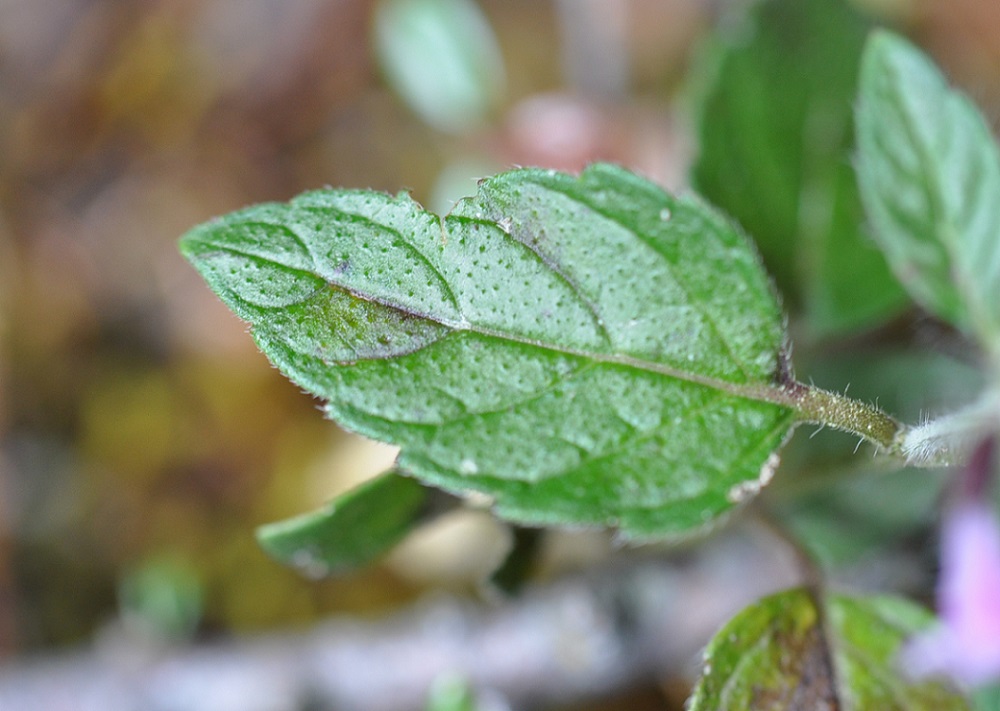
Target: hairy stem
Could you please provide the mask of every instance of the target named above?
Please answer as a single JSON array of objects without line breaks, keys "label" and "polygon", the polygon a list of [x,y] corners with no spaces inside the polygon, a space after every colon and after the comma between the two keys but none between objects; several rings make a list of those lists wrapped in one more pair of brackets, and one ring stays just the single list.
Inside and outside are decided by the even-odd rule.
[{"label": "hairy stem", "polygon": [[943,467],[959,465],[964,462],[972,445],[989,432],[1000,431],[1000,394],[993,391],[968,408],[916,426],[906,426],[874,406],[828,391],[794,382],[782,388],[788,405],[796,409],[801,421],[829,426],[855,434],[876,445],[882,452],[903,460],[909,465],[923,467]]},{"label": "hairy stem", "polygon": [[988,391],[979,401],[962,410],[933,419],[907,429],[901,443],[901,450],[908,462],[919,466],[956,465],[964,462],[976,444],[985,437],[1000,431],[1000,391]]},{"label": "hairy stem", "polygon": [[798,411],[801,421],[829,426],[855,434],[874,444],[887,454],[903,457],[902,443],[908,428],[894,418],[873,406],[829,391],[796,383],[790,388],[792,404]]}]

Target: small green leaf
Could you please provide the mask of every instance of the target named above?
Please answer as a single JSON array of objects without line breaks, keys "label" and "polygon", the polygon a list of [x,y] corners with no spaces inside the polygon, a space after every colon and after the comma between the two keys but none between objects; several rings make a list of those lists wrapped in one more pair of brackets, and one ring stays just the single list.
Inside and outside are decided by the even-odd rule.
[{"label": "small green leaf", "polygon": [[932,615],[902,599],[887,596],[856,598],[836,594],[819,603],[811,590],[794,589],[765,598],[744,609],[717,634],[707,648],[703,675],[697,684],[689,707],[690,711],[966,711],[969,703],[951,688],[935,682],[909,680],[895,665],[895,657],[903,641],[932,622]]},{"label": "small green leaf", "polygon": [[496,106],[504,90],[504,68],[498,45],[492,29],[476,3],[469,0],[381,0],[375,14],[375,44],[382,69],[390,85],[424,120],[438,129],[451,132],[473,129],[482,124]]},{"label": "small green leaf", "polygon": [[767,264],[793,309],[801,310],[812,333],[822,335],[873,326],[905,304],[905,295],[889,271],[884,258],[863,230],[863,212],[850,159],[853,129],[851,107],[855,95],[857,70],[868,25],[844,0],[767,0],[754,4],[743,22],[722,26],[708,55],[715,65],[702,101],[698,120],[700,153],[691,176],[700,192],[740,221],[757,243]]},{"label": "small green leaf", "polygon": [[943,76],[926,57],[906,41],[885,31],[873,34],[864,56],[857,113],[858,167],[866,208],[875,229],[875,236],[900,280],[922,306],[979,338],[993,353],[1000,352],[1000,175],[1000,160],[995,142],[983,118],[964,95],[949,88]]},{"label": "small green leaf", "polygon": [[318,577],[355,570],[372,562],[401,540],[426,514],[427,490],[414,480],[390,471],[366,482],[338,497],[321,509],[283,521],[262,526],[256,531],[261,547],[279,561],[296,568],[311,577]]},{"label": "small green leaf", "polygon": [[146,630],[164,639],[176,641],[187,641],[191,639],[202,618],[204,603],[204,586],[191,562],[175,555],[158,554],[145,559],[136,567],[126,571],[119,585],[118,594],[120,608],[125,617],[140,620]]},{"label": "small green leaf", "polygon": [[453,674],[445,674],[435,680],[430,690],[426,706],[426,711],[476,711],[477,707],[475,696],[465,680]]}]

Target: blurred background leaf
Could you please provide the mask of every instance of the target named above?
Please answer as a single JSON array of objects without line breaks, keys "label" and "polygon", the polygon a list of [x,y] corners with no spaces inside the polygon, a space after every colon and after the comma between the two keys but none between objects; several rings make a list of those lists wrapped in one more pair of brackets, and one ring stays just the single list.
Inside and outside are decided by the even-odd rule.
[{"label": "blurred background leaf", "polygon": [[375,48],[388,84],[427,124],[447,132],[469,131],[483,125],[498,106],[505,90],[504,66],[496,38],[489,23],[473,0],[383,0],[379,4],[375,20]]},{"label": "blurred background leaf", "polygon": [[438,679],[431,689],[426,707],[427,711],[476,711],[475,700],[467,685],[463,680],[453,677],[444,677]]},{"label": "blurred background leaf", "polygon": [[844,0],[763,0],[735,18],[703,55],[708,75],[696,122],[699,135],[699,155],[693,167],[693,181],[700,192],[735,217],[755,240],[789,307],[803,316],[806,334],[816,337],[869,327],[898,312],[906,302],[883,257],[866,234],[863,213],[851,164],[853,137],[852,111],[861,52],[872,23]]}]

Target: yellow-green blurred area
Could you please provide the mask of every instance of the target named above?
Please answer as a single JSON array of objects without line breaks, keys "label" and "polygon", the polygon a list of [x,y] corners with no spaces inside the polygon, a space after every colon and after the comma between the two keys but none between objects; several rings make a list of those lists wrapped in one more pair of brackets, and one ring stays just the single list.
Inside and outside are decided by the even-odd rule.
[{"label": "yellow-green blurred area", "polygon": [[[475,178],[518,163],[574,170],[597,159],[619,161],[671,187],[681,187],[692,148],[683,116],[681,84],[698,43],[728,3],[705,0],[295,0],[0,0],[0,658],[90,639],[102,626],[134,609],[143,609],[178,634],[274,629],[341,613],[374,615],[413,598],[436,580],[463,580],[429,558],[396,559],[347,579],[311,583],[266,558],[252,537],[255,526],[307,510],[392,461],[390,452],[361,444],[322,419],[317,404],[271,368],[238,322],[177,254],[176,238],[194,224],[253,202],[287,199],[300,191],[326,185],[409,191],[434,210],[475,189]],[[1000,5],[993,0],[870,0],[865,4],[905,25],[994,116],[1000,111]]]}]

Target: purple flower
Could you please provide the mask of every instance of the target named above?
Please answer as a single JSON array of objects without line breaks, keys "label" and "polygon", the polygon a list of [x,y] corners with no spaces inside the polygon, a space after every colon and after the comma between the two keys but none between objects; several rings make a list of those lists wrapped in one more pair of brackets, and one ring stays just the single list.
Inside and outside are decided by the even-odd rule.
[{"label": "purple flower", "polygon": [[987,503],[964,497],[947,512],[941,535],[941,571],[938,588],[941,625],[914,639],[903,651],[901,661],[912,676],[946,675],[963,685],[977,686],[1000,678],[1000,523],[995,512]]}]

